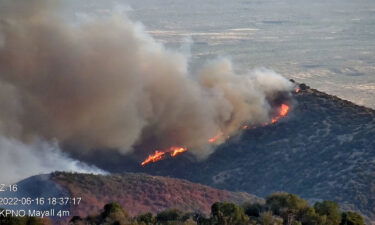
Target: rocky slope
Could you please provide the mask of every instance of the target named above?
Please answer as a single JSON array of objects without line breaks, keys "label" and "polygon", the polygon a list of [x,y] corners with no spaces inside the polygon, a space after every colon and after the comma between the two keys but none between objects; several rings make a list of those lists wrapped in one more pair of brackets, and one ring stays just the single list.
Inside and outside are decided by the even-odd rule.
[{"label": "rocky slope", "polygon": [[313,201],[317,199],[335,200],[348,209],[355,209],[375,221],[375,111],[318,91],[308,88],[295,94],[296,102],[291,113],[278,123],[245,131],[239,136],[231,138],[228,142],[219,147],[206,161],[196,162],[187,154],[172,160],[166,160],[144,167],[140,167],[129,159],[126,165],[113,160],[111,165],[100,165],[114,171],[141,171],[156,175],[166,175],[186,179],[215,187],[236,191],[244,191],[261,196],[265,196],[276,191],[285,191],[297,194]]}]

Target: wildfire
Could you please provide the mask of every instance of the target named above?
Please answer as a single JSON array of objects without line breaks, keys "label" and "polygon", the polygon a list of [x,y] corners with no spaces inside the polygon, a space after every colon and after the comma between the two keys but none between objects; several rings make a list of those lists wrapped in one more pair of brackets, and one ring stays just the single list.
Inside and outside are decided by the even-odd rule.
[{"label": "wildfire", "polygon": [[159,151],[155,151],[155,153],[151,155],[150,155],[140,164],[143,166],[150,163],[156,162],[163,159],[164,158],[166,153],[164,152]]},{"label": "wildfire", "polygon": [[143,166],[147,165],[147,164],[156,162],[161,160],[165,158],[166,154],[168,154],[168,152],[171,157],[175,157],[180,154],[187,151],[188,149],[184,147],[179,147],[173,146],[166,150],[162,151],[160,151],[156,150],[154,154],[149,155],[141,164]]},{"label": "wildfire", "polygon": [[288,113],[290,108],[288,105],[284,104],[282,104],[279,109],[278,115],[273,118],[272,118],[271,122],[274,123],[275,123],[281,119],[282,118],[286,116],[287,116]]},{"label": "wildfire", "polygon": [[187,151],[187,148],[181,147],[171,147],[172,152],[171,150],[170,154],[173,158],[174,157],[182,153]]},{"label": "wildfire", "polygon": [[289,106],[285,104],[282,104],[280,108],[280,111],[279,116],[284,117],[288,114],[289,110]]},{"label": "wildfire", "polygon": [[215,136],[209,139],[208,140],[209,143],[215,143],[221,136],[222,138],[223,133],[219,132],[221,133],[219,133]]},{"label": "wildfire", "polygon": [[[141,164],[143,166],[148,165],[146,164],[153,163],[159,161],[163,159],[168,155],[170,155],[170,157],[176,157],[176,156],[185,152],[189,150],[185,147],[175,146],[173,146],[165,150],[157,150],[152,154],[147,157]],[[283,104],[279,107],[278,111],[278,115],[272,118],[271,123],[274,123],[278,122],[281,118],[286,117],[289,112],[290,108],[287,104]],[[217,135],[207,140],[210,144],[214,143],[218,141],[218,139],[222,138],[224,134],[220,131]],[[244,129],[249,129],[250,127],[249,125],[245,125],[240,128]],[[270,123],[266,123],[262,125],[267,125]]]}]

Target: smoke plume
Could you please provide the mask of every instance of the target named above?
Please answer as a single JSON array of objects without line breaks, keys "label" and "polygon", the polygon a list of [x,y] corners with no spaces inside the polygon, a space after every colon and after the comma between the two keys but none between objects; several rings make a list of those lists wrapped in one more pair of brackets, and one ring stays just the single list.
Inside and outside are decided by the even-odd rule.
[{"label": "smoke plume", "polygon": [[[230,61],[226,59],[217,59],[209,62],[195,74],[191,74],[188,69],[188,57],[181,53],[167,49],[146,33],[141,24],[133,22],[121,15],[114,15],[72,23],[62,16],[60,2],[49,0],[9,0],[0,2],[0,133],[5,140],[16,140],[23,143],[32,143],[38,140],[56,141],[62,145],[72,146],[76,149],[88,152],[92,149],[109,149],[127,153],[135,151],[135,146],[152,146],[147,149],[141,149],[144,153],[174,145],[185,146],[200,159],[205,157],[213,151],[207,140],[220,132],[225,137],[234,133],[245,123],[259,124],[269,121],[272,109],[269,99],[281,92],[289,91],[292,87],[291,83],[280,75],[272,71],[264,69],[249,72],[245,74],[236,74]],[[31,149],[21,147],[25,152]]]},{"label": "smoke plume", "polygon": [[46,173],[56,171],[66,171],[87,173],[102,174],[106,173],[106,172],[97,168],[78,161],[73,159],[61,152],[57,143],[49,143],[40,140],[33,143],[25,144],[17,140],[6,138],[0,135],[0,172],[0,182],[10,184],[24,178],[37,174]]}]

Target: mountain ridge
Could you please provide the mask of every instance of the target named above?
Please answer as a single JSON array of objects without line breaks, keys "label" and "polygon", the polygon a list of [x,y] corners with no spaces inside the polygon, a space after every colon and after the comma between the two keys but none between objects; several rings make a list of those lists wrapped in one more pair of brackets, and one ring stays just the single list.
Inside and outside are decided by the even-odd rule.
[{"label": "mountain ridge", "polygon": [[244,131],[240,135],[231,138],[225,143],[219,146],[211,156],[204,161],[195,161],[188,153],[175,159],[169,159],[142,167],[131,157],[120,157],[119,161],[126,159],[130,162],[125,165],[112,160],[110,166],[106,165],[106,159],[96,165],[111,171],[122,171],[143,172],[155,175],[176,177],[231,191],[243,191],[263,197],[278,190],[296,194],[312,201],[319,199],[336,201],[348,209],[359,211],[375,222],[375,139],[375,110],[349,102],[301,84],[301,91],[294,94],[295,102],[289,115],[277,123]]},{"label": "mountain ridge", "polygon": [[[17,183],[19,191],[15,192],[4,192],[0,193],[0,197],[8,197],[29,198],[33,199],[41,197],[45,198],[45,204],[42,206],[33,202],[29,205],[15,206],[7,206],[6,209],[41,210],[49,210],[53,207],[56,212],[60,210],[68,210],[70,216],[63,218],[53,218],[55,224],[67,224],[72,215],[84,217],[90,215],[101,213],[103,206],[111,202],[117,202],[126,210],[129,215],[133,216],[148,212],[155,214],[167,209],[176,209],[188,212],[196,212],[204,215],[208,215],[211,209],[211,205],[216,202],[231,202],[239,204],[246,202],[262,202],[262,199],[248,193],[232,192],[218,189],[180,179],[132,173],[101,175],[61,172],[53,172],[55,173],[32,176]],[[60,205],[60,202],[55,205],[47,204],[47,199],[50,198],[75,198],[75,203],[80,202],[78,205],[72,203]]]}]

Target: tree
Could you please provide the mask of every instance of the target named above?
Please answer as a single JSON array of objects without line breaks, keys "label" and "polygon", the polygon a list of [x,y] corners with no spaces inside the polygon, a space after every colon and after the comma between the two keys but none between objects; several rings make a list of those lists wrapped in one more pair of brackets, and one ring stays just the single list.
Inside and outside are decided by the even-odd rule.
[{"label": "tree", "polygon": [[202,215],[198,213],[197,213],[194,218],[194,219],[197,223],[199,225],[211,225],[211,219],[209,218],[207,218]]},{"label": "tree", "polygon": [[323,217],[316,213],[314,208],[310,207],[308,207],[299,211],[298,215],[297,216],[297,220],[301,222],[302,225],[321,225],[325,224],[326,219],[324,215]]},{"label": "tree", "polygon": [[286,211],[287,209],[291,211],[295,211],[296,212],[302,209],[309,207],[308,202],[298,196],[293,194],[280,192],[281,193],[276,193],[271,195],[266,198],[266,206],[270,208],[275,215],[281,215],[282,211]]},{"label": "tree", "polygon": [[232,203],[222,202],[224,203],[218,202],[213,204],[211,208],[212,220],[213,224],[222,225],[242,225],[246,224],[249,220],[249,218],[245,215],[244,210],[240,207]]},{"label": "tree", "polygon": [[365,225],[365,223],[363,217],[359,214],[355,212],[347,211],[349,212],[343,212],[342,215],[342,219],[340,225]]},{"label": "tree", "polygon": [[283,218],[285,224],[290,225],[296,220],[296,216],[300,214],[300,211],[310,207],[307,201],[294,194],[279,192],[280,193],[275,193],[271,195],[266,198],[266,207],[270,209],[274,215],[275,215],[279,216]]},{"label": "tree", "polygon": [[157,214],[156,219],[159,222],[176,221],[180,220],[183,214],[180,210],[174,209],[169,209],[171,210],[166,210],[161,212]]},{"label": "tree", "polygon": [[259,203],[245,203],[243,206],[246,215],[247,215],[251,217],[259,217],[260,215],[264,210],[264,205],[263,205]]},{"label": "tree", "polygon": [[127,213],[127,212],[124,211],[120,204],[116,203],[109,203],[104,206],[104,210],[102,214],[100,216],[102,223],[100,224],[112,224],[110,225],[119,224],[123,224],[128,223],[130,218],[129,217]]},{"label": "tree", "polygon": [[283,223],[283,219],[279,217],[274,216],[271,211],[267,211],[260,214],[260,216],[259,221],[261,225],[282,225]]},{"label": "tree", "polygon": [[151,224],[153,224],[155,222],[155,218],[154,218],[152,213],[148,212],[149,213],[142,214],[137,217],[137,221],[140,222],[142,222],[148,225]]},{"label": "tree", "polygon": [[339,225],[341,221],[341,212],[338,204],[334,202],[330,201],[324,201],[322,202],[318,202],[314,204],[314,208],[316,213],[317,213],[321,216],[326,216],[326,225]]}]

